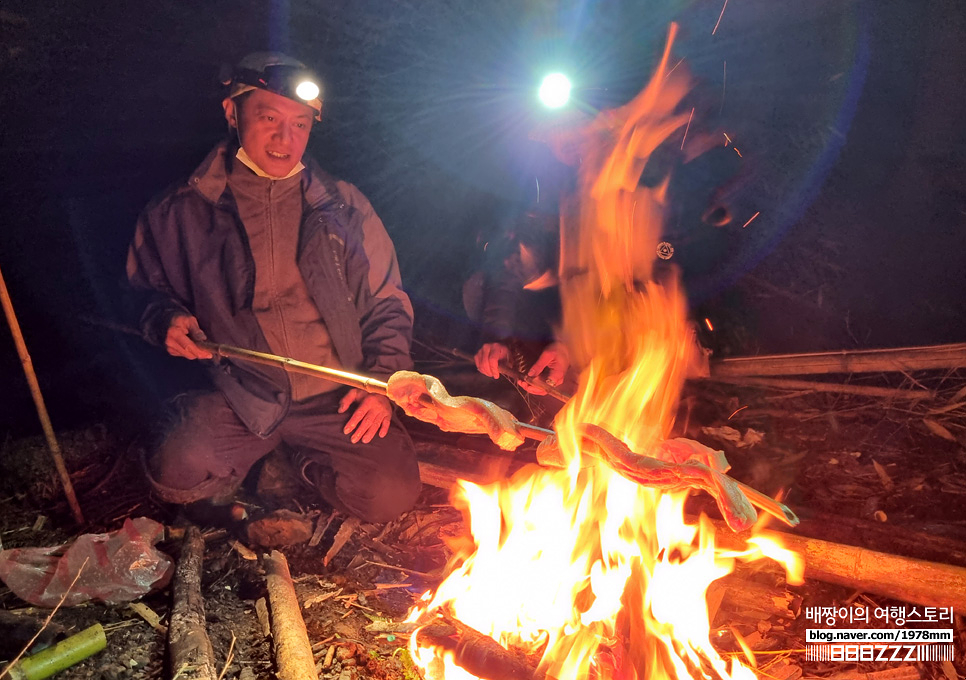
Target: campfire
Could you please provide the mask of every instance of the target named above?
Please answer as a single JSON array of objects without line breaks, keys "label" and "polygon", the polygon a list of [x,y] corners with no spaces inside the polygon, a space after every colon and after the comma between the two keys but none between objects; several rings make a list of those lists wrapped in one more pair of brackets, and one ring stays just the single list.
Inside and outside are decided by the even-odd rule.
[{"label": "campfire", "polygon": [[745,665],[722,659],[710,644],[706,590],[713,581],[731,572],[737,559],[757,559],[766,553],[792,560],[793,554],[772,543],[742,555],[716,548],[709,521],[687,522],[683,503],[692,485],[711,490],[731,527],[746,528],[755,522],[755,509],[729,477],[723,455],[686,440],[668,440],[682,383],[699,355],[686,315],[686,300],[672,273],[655,273],[653,264],[661,233],[667,180],[652,187],[638,186],[639,178],[651,154],[672,136],[682,134],[690,117],[677,111],[689,85],[683,69],[667,70],[675,29],[672,25],[665,52],[649,84],[624,108],[603,112],[582,131],[579,189],[562,220],[561,290],[564,307],[563,335],[580,370],[578,391],[555,418],[555,440],[541,445],[541,462],[556,461],[556,469],[526,467],[508,481],[485,487],[461,482],[455,500],[465,510],[473,547],[455,556],[449,576],[412,611],[409,620],[423,625],[412,638],[411,651],[427,678],[452,680],[470,677],[626,678],[755,677]]}]

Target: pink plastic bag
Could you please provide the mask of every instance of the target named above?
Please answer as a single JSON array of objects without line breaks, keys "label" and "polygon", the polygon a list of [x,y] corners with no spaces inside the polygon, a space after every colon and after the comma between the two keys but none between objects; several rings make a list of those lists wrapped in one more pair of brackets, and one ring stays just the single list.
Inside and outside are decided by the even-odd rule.
[{"label": "pink plastic bag", "polygon": [[[63,597],[64,606],[72,606],[91,600],[114,604],[133,601],[153,590],[162,588],[168,584],[173,573],[173,562],[168,556],[153,547],[163,536],[163,525],[148,518],[126,519],[122,528],[108,534],[84,534],[70,544],[49,548],[18,548],[0,551],[0,578],[19,598],[37,606],[54,608]],[[86,560],[86,565],[74,586],[69,587]]]}]

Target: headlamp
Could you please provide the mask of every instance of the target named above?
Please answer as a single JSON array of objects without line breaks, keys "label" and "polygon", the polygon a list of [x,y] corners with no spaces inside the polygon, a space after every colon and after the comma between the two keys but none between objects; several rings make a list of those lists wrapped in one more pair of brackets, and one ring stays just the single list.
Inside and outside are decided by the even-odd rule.
[{"label": "headlamp", "polygon": [[321,119],[322,97],[321,88],[311,73],[306,68],[282,64],[266,66],[260,70],[237,68],[232,75],[229,96],[235,97],[253,89],[263,89],[312,107],[316,112],[316,119]]}]

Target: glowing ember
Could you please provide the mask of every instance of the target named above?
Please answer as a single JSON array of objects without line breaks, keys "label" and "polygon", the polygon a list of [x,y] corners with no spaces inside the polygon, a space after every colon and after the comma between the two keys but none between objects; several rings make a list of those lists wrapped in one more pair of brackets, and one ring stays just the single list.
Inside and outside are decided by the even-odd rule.
[{"label": "glowing ember", "polygon": [[[676,111],[688,89],[686,74],[666,70],[676,28],[672,26],[663,57],[649,85],[626,107],[602,113],[584,130],[579,188],[574,205],[564,210],[560,275],[565,338],[580,376],[577,394],[560,411],[554,425],[565,469],[527,468],[507,482],[489,487],[461,484],[457,499],[466,510],[474,550],[456,557],[451,574],[411,615],[409,620],[438,625],[440,617],[463,624],[526,656],[538,676],[562,680],[712,677],[755,677],[748,667],[720,658],[710,644],[706,591],[711,582],[731,572],[735,560],[752,556],[715,549],[711,525],[687,525],[682,514],[686,492],[666,493],[629,481],[591,455],[585,434],[601,427],[636,453],[656,452],[670,431],[681,387],[698,352],[686,316],[686,303],[673,274],[654,275],[653,261],[662,228],[667,180],[649,188],[637,184],[649,156],[673,135],[683,133],[690,116]],[[428,678],[452,680],[475,677],[459,666],[476,669],[487,665],[473,662],[469,644],[438,646],[416,632],[410,649]],[[754,556],[788,557],[788,551],[773,543],[757,543]]]}]

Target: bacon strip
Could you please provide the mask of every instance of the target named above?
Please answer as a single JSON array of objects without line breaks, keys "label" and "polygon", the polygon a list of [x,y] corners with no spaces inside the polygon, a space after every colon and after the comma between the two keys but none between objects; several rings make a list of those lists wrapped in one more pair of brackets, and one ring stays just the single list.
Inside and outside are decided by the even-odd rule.
[{"label": "bacon strip", "polygon": [[398,371],[388,379],[387,396],[396,404],[400,406],[407,415],[432,424],[447,432],[461,432],[471,434],[485,434],[503,450],[515,450],[524,440],[516,421],[510,413],[489,401],[472,397],[449,395],[440,381],[432,376],[409,371]]},{"label": "bacon strip", "polygon": [[598,445],[604,461],[622,476],[647,486],[667,491],[673,491],[694,488],[702,489],[714,497],[721,513],[729,527],[736,532],[750,528],[758,517],[754,507],[733,479],[694,458],[683,463],[669,462],[634,453],[619,439],[599,426],[586,424],[582,426],[584,437]]}]

